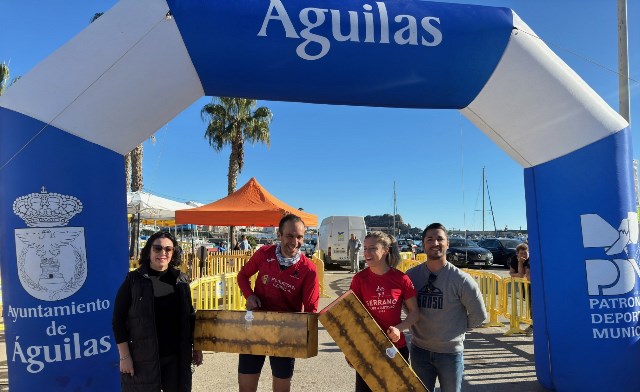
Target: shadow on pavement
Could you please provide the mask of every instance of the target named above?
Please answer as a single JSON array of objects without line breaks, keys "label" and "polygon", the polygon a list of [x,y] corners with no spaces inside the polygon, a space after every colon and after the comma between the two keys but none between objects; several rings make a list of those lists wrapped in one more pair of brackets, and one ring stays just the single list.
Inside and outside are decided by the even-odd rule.
[{"label": "shadow on pavement", "polygon": [[336,343],[332,342],[328,343],[323,343],[319,344],[319,352],[342,352],[340,348],[338,347]]},{"label": "shadow on pavement", "polygon": [[337,296],[334,299],[345,293],[349,289],[351,282],[352,275],[349,275],[344,278],[338,279],[330,283],[329,286],[330,290]]},{"label": "shadow on pavement", "polygon": [[465,340],[465,373],[462,387],[463,391],[484,392],[504,392],[517,390],[519,392],[543,392],[548,391],[538,383],[535,372],[533,349],[533,341],[531,337],[519,336],[504,336],[505,328],[477,328],[468,333]]}]

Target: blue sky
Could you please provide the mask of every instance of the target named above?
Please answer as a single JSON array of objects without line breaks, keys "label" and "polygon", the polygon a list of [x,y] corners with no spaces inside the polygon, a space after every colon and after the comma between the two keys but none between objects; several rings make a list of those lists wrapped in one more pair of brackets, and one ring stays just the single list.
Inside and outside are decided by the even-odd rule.
[{"label": "blue sky", "polygon": [[[481,184],[482,166],[486,167],[490,196],[497,228],[526,228],[523,170],[457,111],[354,107],[259,101],[259,106],[268,106],[274,114],[271,130],[271,147],[246,145],[245,166],[238,180],[239,186],[254,177],[274,195],[291,205],[319,215],[320,219],[332,215],[376,215],[393,212],[393,188],[395,180],[398,212],[406,222],[418,228],[437,220],[450,228],[482,229],[482,207]],[[618,108],[617,39],[616,0],[478,0],[462,2],[511,8],[572,68],[614,109]],[[211,98],[203,97],[157,132],[155,145],[145,141],[144,176],[145,190],[179,201],[191,200],[207,203],[226,196],[228,148],[217,154],[203,137],[206,124],[200,119],[200,110]],[[10,62],[12,76],[23,75],[88,25],[94,13],[108,10],[117,1],[109,0],[4,0],[0,14],[0,61]],[[628,0],[632,125],[639,116],[640,44],[640,0]],[[635,159],[639,157],[639,138],[633,126]],[[485,229],[493,229],[492,216],[486,212]]]}]

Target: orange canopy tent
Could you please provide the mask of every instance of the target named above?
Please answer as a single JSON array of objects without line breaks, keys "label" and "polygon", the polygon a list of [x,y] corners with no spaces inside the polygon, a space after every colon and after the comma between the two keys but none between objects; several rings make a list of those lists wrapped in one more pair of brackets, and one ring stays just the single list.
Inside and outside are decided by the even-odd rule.
[{"label": "orange canopy tent", "polygon": [[235,192],[217,201],[196,208],[179,210],[175,210],[175,219],[178,224],[188,223],[192,224],[218,226],[243,226],[276,227],[283,216],[290,213],[300,216],[307,227],[312,226],[317,227],[318,223],[317,215],[304,212],[290,206],[273,196],[260,185],[255,178],[251,178],[247,183]]}]

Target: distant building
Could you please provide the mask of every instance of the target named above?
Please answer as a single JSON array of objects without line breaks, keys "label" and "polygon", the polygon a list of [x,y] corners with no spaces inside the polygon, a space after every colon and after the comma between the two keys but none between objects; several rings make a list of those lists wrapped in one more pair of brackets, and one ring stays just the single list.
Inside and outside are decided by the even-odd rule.
[{"label": "distant building", "polygon": [[386,226],[382,227],[367,227],[367,232],[378,231],[385,232],[383,233],[392,234],[393,232],[393,228],[391,227]]}]

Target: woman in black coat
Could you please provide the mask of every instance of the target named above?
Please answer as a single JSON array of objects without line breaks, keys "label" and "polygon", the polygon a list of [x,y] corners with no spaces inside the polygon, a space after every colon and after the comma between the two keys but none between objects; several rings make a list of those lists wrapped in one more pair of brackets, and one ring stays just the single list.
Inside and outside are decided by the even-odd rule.
[{"label": "woman in black coat", "polygon": [[157,232],[150,237],[141,252],[140,267],[134,271],[129,272],[116,297],[112,325],[119,353],[122,391],[165,392],[191,392],[191,363],[199,366],[202,362],[202,351],[193,349],[193,331],[195,320],[195,312],[192,306],[188,277],[176,268],[180,262],[181,251],[175,238],[168,232]]}]

